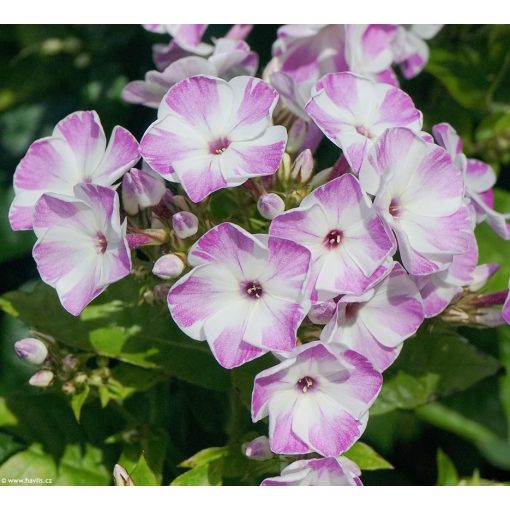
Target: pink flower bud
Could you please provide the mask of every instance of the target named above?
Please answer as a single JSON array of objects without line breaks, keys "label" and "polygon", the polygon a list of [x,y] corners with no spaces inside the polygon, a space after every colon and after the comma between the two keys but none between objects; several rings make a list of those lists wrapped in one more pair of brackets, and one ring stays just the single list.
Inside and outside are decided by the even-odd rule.
[{"label": "pink flower bud", "polygon": [[115,486],[135,486],[134,482],[125,469],[121,465],[117,464],[114,467],[113,474],[114,482]]},{"label": "pink flower bud", "polygon": [[184,269],[184,263],[177,255],[173,254],[168,254],[159,258],[154,265],[152,271],[154,275],[162,279],[167,279],[174,278],[180,275]]},{"label": "pink flower bud", "polygon": [[43,369],[35,373],[29,380],[29,384],[36,387],[45,387],[49,386],[52,382],[54,378],[54,373],[48,370]]},{"label": "pink flower bud", "polygon": [[260,436],[249,442],[242,445],[242,449],[245,456],[251,459],[256,460],[267,460],[273,457],[273,454],[270,448],[269,443],[269,439],[265,436]]},{"label": "pink flower bud", "polygon": [[313,158],[312,153],[308,148],[299,154],[294,163],[293,168],[291,174],[291,178],[296,181],[304,183],[308,182],[311,178],[313,173],[314,162]]},{"label": "pink flower bud", "polygon": [[286,151],[293,154],[297,153],[302,146],[305,140],[307,132],[307,122],[301,119],[297,119],[292,125],[288,133],[288,141],[286,147]]},{"label": "pink flower bud", "polygon": [[27,338],[16,342],[14,347],[17,356],[21,359],[33,365],[40,365],[44,362],[48,355],[48,351],[46,345],[40,340],[33,338]]},{"label": "pink flower bud", "polygon": [[323,325],[328,323],[332,318],[336,311],[337,305],[334,300],[330,300],[319,304],[313,305],[308,315],[310,321],[315,324]]},{"label": "pink flower bud", "polygon": [[133,168],[124,175],[122,182],[122,196],[124,209],[128,214],[133,215],[137,214],[140,209],[144,209],[158,205],[165,194],[166,189],[163,178],[148,168],[142,169]]},{"label": "pink flower bud", "polygon": [[271,220],[280,214],[285,210],[285,204],[281,197],[274,193],[270,193],[261,195],[258,200],[257,205],[258,210],[262,217],[266,219]]},{"label": "pink flower bud", "polygon": [[184,239],[192,236],[196,234],[198,230],[198,218],[194,214],[189,212],[184,211],[174,214],[172,217],[172,225],[176,235],[181,239]]}]

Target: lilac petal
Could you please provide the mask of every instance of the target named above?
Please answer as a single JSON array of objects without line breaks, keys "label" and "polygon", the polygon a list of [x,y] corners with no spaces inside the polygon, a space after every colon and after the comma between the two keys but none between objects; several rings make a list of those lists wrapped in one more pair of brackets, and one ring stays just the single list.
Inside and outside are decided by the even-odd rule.
[{"label": "lilac petal", "polygon": [[76,112],[68,116],[57,124],[53,132],[53,136],[58,136],[66,140],[74,154],[79,171],[85,176],[90,175],[96,169],[104,155],[106,148],[106,138],[98,116],[95,111],[85,111],[81,112]]}]

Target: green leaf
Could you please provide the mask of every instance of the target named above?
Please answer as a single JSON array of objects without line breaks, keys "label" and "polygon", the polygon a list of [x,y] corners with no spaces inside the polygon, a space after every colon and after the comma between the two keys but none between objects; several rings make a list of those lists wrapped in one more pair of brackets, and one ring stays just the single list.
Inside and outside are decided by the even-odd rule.
[{"label": "green leaf", "polygon": [[204,464],[194,468],[180,475],[173,480],[170,485],[175,486],[217,486],[222,485],[222,474],[223,460],[219,459],[210,463]]},{"label": "green leaf", "polygon": [[500,366],[496,359],[478,350],[467,342],[468,341],[453,331],[436,331],[432,333],[423,330],[416,336],[406,341],[398,359],[385,376],[385,380],[380,394],[371,410],[372,415],[383,414],[396,409],[411,409],[416,408],[438,397],[465,390],[479,381],[497,372]]},{"label": "green leaf", "polygon": [[89,395],[90,389],[88,385],[84,385],[80,390],[71,397],[70,404],[77,422],[79,422],[80,418],[81,410]]},{"label": "green leaf", "polygon": [[13,454],[20,450],[24,449],[24,446],[10,435],[0,432],[0,465],[4,462]]},{"label": "green leaf", "polygon": [[180,463],[178,467],[189,468],[194,468],[199,467],[217,460],[226,457],[229,453],[229,447],[211,447],[206,449],[202,450],[194,455],[188,459]]},{"label": "green leaf", "polygon": [[497,329],[500,359],[505,370],[505,374],[499,377],[499,395],[501,403],[505,413],[507,424],[507,438],[510,443],[510,333],[509,328],[506,326]]},{"label": "green leaf", "polygon": [[188,382],[211,389],[224,390],[231,386],[228,372],[220,367],[210,352],[208,346],[189,338],[183,334],[171,319],[167,309],[153,307],[147,304],[139,302],[139,284],[131,276],[112,286],[92,304],[87,307],[79,317],[74,317],[66,312],[60,304],[54,290],[46,285],[39,285],[30,293],[19,291],[7,293],[0,298],[0,308],[7,313],[17,317],[34,329],[52,336],[61,342],[74,348],[91,351],[141,367],[161,370],[167,375],[174,376]]},{"label": "green leaf", "polygon": [[159,484],[156,475],[152,471],[148,465],[143,454],[142,454],[135,468],[131,471],[130,475],[136,485],[141,486],[158,486]]},{"label": "green leaf", "polygon": [[359,441],[358,441],[346,452],[342,455],[344,455],[356,463],[362,471],[378,470],[383,469],[393,469],[393,466],[368,445]]},{"label": "green leaf", "polygon": [[449,457],[439,448],[437,452],[437,457],[438,475],[436,485],[441,486],[454,486],[459,483],[459,479],[457,471],[455,466]]},{"label": "green leaf", "polygon": [[432,398],[435,393],[439,377],[437,374],[429,373],[422,376],[415,376],[399,371],[396,376],[384,383],[380,394],[370,411],[373,416],[387,413],[396,409],[413,409],[426,403]]},{"label": "green leaf", "polygon": [[[41,445],[35,443],[27,449],[12,456],[0,468],[0,485],[62,485],[69,486],[108,485],[111,479],[110,474],[102,463],[102,452],[88,444],[83,450],[79,445],[67,445],[64,454],[57,461],[50,455],[44,451]],[[1,482],[5,478],[5,483]]]}]

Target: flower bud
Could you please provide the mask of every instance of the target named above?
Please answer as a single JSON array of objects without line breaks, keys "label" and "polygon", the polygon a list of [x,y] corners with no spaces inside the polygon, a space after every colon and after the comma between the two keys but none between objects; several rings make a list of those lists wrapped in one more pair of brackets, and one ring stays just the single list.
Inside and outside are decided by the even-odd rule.
[{"label": "flower bud", "polygon": [[77,357],[72,354],[67,354],[62,360],[62,367],[65,372],[75,372],[79,367],[79,361]]},{"label": "flower bud", "polygon": [[177,255],[173,254],[167,254],[159,258],[155,263],[151,272],[156,276],[162,279],[167,279],[174,278],[180,275],[184,269],[184,264],[182,260]]},{"label": "flower bud", "polygon": [[260,436],[249,442],[242,445],[242,449],[245,456],[253,460],[267,460],[273,457],[273,454],[270,448],[268,438],[265,436]]},{"label": "flower bud", "polygon": [[286,151],[292,154],[297,153],[302,146],[305,140],[307,132],[307,123],[302,119],[296,119],[288,131],[288,139],[286,147]]},{"label": "flower bud", "polygon": [[194,214],[189,212],[184,211],[174,214],[172,217],[172,225],[176,235],[181,239],[184,239],[192,236],[196,234],[198,230],[198,218]]},{"label": "flower bud", "polygon": [[124,468],[118,464],[115,464],[113,472],[113,477],[115,486],[135,486],[135,483]]},{"label": "flower bud", "polygon": [[481,308],[477,310],[474,316],[474,323],[477,325],[484,326],[490,328],[495,328],[501,326],[505,324],[505,320],[503,319],[502,312],[500,307],[490,307],[488,308]]},{"label": "flower bud", "polygon": [[29,380],[29,384],[36,387],[45,387],[49,386],[52,382],[54,378],[54,373],[48,370],[43,369],[35,373]]},{"label": "flower bud", "polygon": [[44,362],[48,355],[48,351],[46,345],[40,340],[33,338],[27,338],[16,342],[14,346],[16,354],[19,358],[33,365],[40,365]]},{"label": "flower bud", "polygon": [[122,196],[124,209],[128,214],[133,215],[137,214],[139,210],[158,205],[165,194],[166,188],[163,178],[158,174],[147,168],[141,169],[133,168],[124,175],[122,182]]},{"label": "flower bud", "polygon": [[332,318],[335,313],[337,306],[334,300],[330,300],[319,304],[312,305],[311,309],[308,315],[309,320],[314,324],[323,325],[327,324]]},{"label": "flower bud", "polygon": [[313,158],[312,153],[308,148],[299,154],[294,163],[291,174],[292,179],[298,182],[304,183],[308,182],[311,178],[313,173],[314,162]]},{"label": "flower bud", "polygon": [[262,217],[266,219],[271,220],[280,214],[285,210],[285,204],[281,197],[274,193],[270,193],[261,195],[258,200],[257,205],[258,210]]}]

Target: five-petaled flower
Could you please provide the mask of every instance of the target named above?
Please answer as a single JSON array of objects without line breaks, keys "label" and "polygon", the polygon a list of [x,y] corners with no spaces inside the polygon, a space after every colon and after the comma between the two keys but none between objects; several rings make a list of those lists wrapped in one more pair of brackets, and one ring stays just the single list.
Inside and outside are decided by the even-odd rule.
[{"label": "five-petaled flower", "polygon": [[83,111],[70,114],[57,124],[51,136],[34,141],[17,167],[14,177],[15,196],[9,214],[11,226],[14,230],[22,230],[31,229],[33,224],[33,210],[36,203],[43,193],[54,193],[72,196],[74,186],[81,183],[89,183],[105,186],[111,186],[136,164],[139,158],[138,143],[129,131],[119,126],[115,126],[107,146],[104,132],[97,113],[93,111]]},{"label": "five-petaled flower", "polygon": [[276,217],[272,222],[269,235],[290,239],[308,248],[312,255],[312,273],[310,282],[313,287],[312,299],[315,301],[333,298],[340,294],[361,294],[373,283],[378,280],[385,274],[381,266],[388,256],[394,253],[395,245],[355,177],[349,173],[333,180],[318,188],[302,201],[300,207],[288,211]]},{"label": "five-petaled flower", "polygon": [[306,292],[310,258],[308,250],[291,241],[279,238],[254,236],[234,224],[224,223],[210,230],[195,243],[188,255],[188,262],[195,267],[173,286],[168,295],[168,303],[171,314],[178,326],[189,336],[197,340],[207,340],[215,357],[222,366],[230,368],[240,365],[270,350],[281,351],[291,351],[296,343],[296,331],[308,312],[309,300]]},{"label": "five-petaled flower", "polygon": [[110,284],[128,275],[132,266],[126,236],[126,221],[121,225],[119,213],[119,199],[115,191],[109,188],[89,184],[75,185],[73,197],[54,194],[44,194],[37,202],[34,213],[34,231],[38,239],[33,250],[33,255],[43,281],[56,289],[63,307],[73,315],[79,315],[84,308]]},{"label": "five-petaled flower", "polygon": [[255,422],[269,415],[269,435],[272,452],[283,454],[301,454],[316,452],[326,457],[336,456],[345,451],[359,438],[365,428],[368,417],[368,410],[375,399],[381,387],[382,377],[363,356],[351,350],[336,353],[325,344],[318,342],[311,342],[295,349],[288,358],[277,365],[261,372],[255,378],[252,399],[252,418]]},{"label": "five-petaled flower", "polygon": [[199,202],[218,189],[242,185],[249,178],[275,174],[281,161],[287,138],[285,127],[272,125],[271,116],[278,98],[277,91],[260,79],[247,77],[237,77],[227,82],[218,78],[203,76],[196,76],[181,81],[170,89],[161,103],[158,112],[158,120],[149,127],[141,142],[141,153],[152,168],[169,181],[180,182],[192,201]]}]

